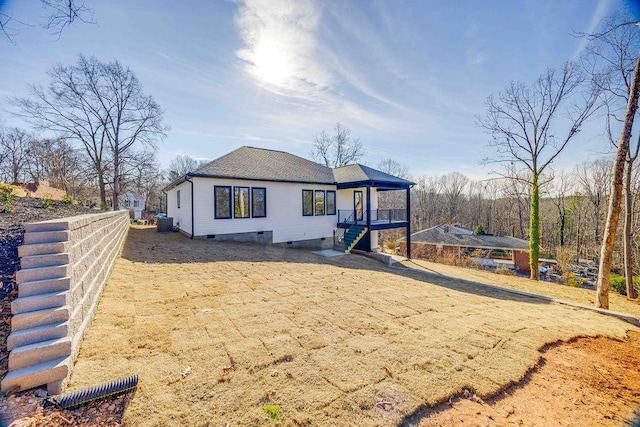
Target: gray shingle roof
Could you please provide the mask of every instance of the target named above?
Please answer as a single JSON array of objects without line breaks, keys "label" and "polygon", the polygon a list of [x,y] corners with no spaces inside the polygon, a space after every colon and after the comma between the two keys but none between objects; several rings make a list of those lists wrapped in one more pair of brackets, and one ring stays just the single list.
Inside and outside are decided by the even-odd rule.
[{"label": "gray shingle roof", "polygon": [[[529,250],[529,242],[524,240],[513,237],[509,237],[489,235],[476,235],[470,230],[461,227],[453,226],[440,225],[411,234],[411,238],[412,242],[416,242],[454,246],[478,248],[511,249],[524,250]],[[405,241],[406,237],[399,240]],[[448,232],[444,231],[448,226]]]},{"label": "gray shingle roof", "polygon": [[262,180],[311,183],[334,184],[335,182],[331,169],[319,164],[285,152],[243,146],[227,154],[204,165],[192,173],[196,176],[206,176]]},{"label": "gray shingle roof", "polygon": [[[369,181],[401,186],[409,186],[415,183],[366,166],[356,164],[334,169],[322,165],[286,152],[243,146],[204,165],[195,171],[188,173],[192,176],[287,182],[334,184]],[[180,177],[168,185],[165,190],[169,189],[183,182],[186,178]]]},{"label": "gray shingle roof", "polygon": [[406,180],[360,164],[355,164],[333,169],[333,174],[337,183],[368,181],[374,181],[397,184],[400,185],[413,185],[413,182]]}]

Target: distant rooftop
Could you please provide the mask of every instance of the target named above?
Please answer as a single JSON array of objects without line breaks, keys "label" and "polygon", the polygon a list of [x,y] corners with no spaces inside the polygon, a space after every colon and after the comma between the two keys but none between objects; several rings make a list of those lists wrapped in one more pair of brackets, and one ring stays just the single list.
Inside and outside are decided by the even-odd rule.
[{"label": "distant rooftop", "polygon": [[[462,227],[451,225],[439,225],[434,227],[430,228],[411,234],[411,241],[414,242],[452,246],[491,249],[524,250],[529,250],[529,242],[525,240],[506,236],[484,235],[475,235],[473,231]],[[406,237],[399,240],[406,241]]]}]

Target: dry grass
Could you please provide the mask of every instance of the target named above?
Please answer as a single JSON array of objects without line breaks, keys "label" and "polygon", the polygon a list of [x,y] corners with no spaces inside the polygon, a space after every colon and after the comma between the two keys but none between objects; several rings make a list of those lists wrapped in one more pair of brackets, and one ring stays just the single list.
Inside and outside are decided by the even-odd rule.
[{"label": "dry grass", "polygon": [[365,426],[397,424],[422,405],[436,404],[466,387],[485,397],[520,379],[537,361],[543,344],[578,336],[606,335],[621,338],[631,326],[617,319],[582,310],[494,290],[455,278],[392,269],[375,261],[354,255],[326,259],[301,250],[190,240],[177,234],[160,235],[153,229],[132,229],[103,295],[95,321],[85,337],[69,391],[134,373],[141,377],[138,390],[124,418],[131,426],[218,425],[354,425]]},{"label": "dry grass", "polygon": [[[484,284],[512,289],[592,306],[595,306],[596,291],[541,281],[537,282],[521,277],[502,277],[491,272],[482,270],[444,265],[423,260],[408,260],[400,263],[405,266],[460,279],[469,280]],[[612,291],[610,295],[610,310],[628,313],[640,318],[640,300],[628,300],[625,296]]]}]

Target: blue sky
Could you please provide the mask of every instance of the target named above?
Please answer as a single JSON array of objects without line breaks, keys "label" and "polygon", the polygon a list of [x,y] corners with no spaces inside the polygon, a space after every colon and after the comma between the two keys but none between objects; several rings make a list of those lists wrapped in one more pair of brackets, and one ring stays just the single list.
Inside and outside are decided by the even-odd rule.
[{"label": "blue sky", "polygon": [[[309,158],[313,135],[325,129],[329,134],[338,120],[363,141],[368,153],[361,162],[374,166],[382,159],[391,158],[409,167],[410,174],[435,176],[456,170],[478,180],[491,170],[480,165],[481,158],[491,155],[487,147],[488,136],[476,125],[475,115],[483,115],[485,97],[505,87],[512,80],[531,81],[548,67],[556,67],[579,53],[586,43],[572,33],[593,31],[602,17],[627,6],[620,0],[429,1],[257,0],[237,1],[189,0],[84,1],[95,10],[95,24],[75,24],[58,39],[38,27],[43,13],[38,1],[0,0],[0,10],[34,26],[16,26],[16,45],[0,39],[0,121],[6,126],[25,126],[9,114],[6,96],[27,94],[27,83],[48,83],[47,72],[54,63],[72,64],[81,52],[108,61],[116,58],[135,72],[147,92],[155,97],[166,113],[166,122],[172,129],[158,151],[163,167],[177,154],[187,154],[200,159],[212,159],[243,145],[282,150]],[[599,125],[593,124],[574,141],[572,147],[557,160],[557,169],[597,157],[608,149]]]}]

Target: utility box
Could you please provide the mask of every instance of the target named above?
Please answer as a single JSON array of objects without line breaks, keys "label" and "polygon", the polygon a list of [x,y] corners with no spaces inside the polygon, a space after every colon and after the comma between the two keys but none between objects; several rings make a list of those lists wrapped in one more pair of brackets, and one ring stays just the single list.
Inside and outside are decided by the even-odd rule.
[{"label": "utility box", "polygon": [[157,232],[172,232],[173,230],[173,218],[171,217],[166,217],[164,218],[158,218],[156,219],[157,225]]}]

